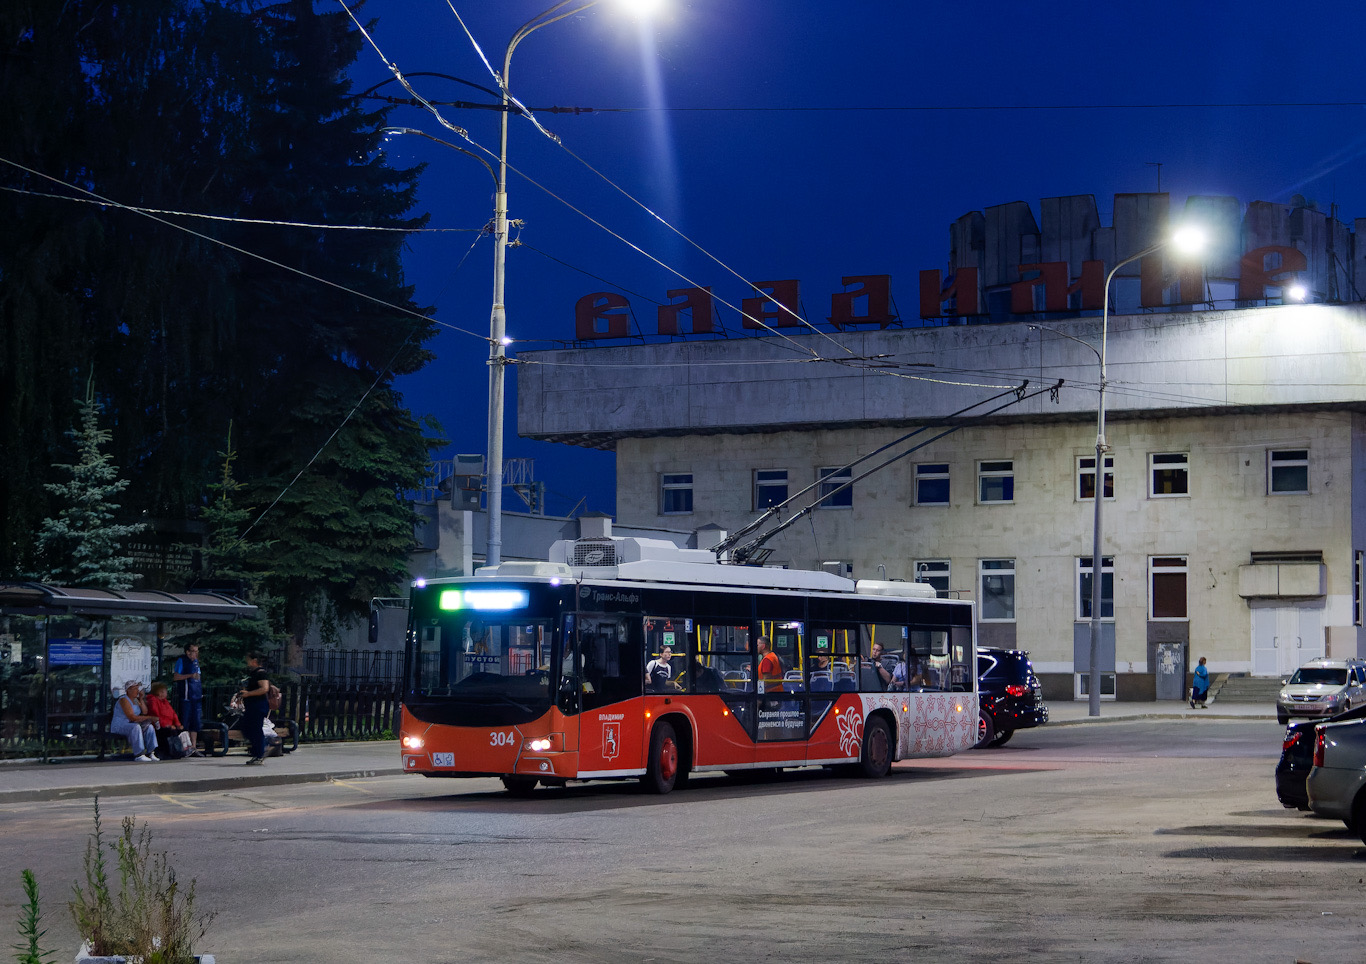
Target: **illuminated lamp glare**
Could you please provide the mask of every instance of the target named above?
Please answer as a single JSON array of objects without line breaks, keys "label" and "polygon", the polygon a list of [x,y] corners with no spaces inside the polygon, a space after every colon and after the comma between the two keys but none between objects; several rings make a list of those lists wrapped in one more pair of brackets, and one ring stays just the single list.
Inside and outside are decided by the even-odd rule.
[{"label": "illuminated lamp glare", "polygon": [[645,718],[647,719],[651,718],[651,714],[652,715],[650,711],[646,711],[645,714]]},{"label": "illuminated lamp glare", "polygon": [[557,587],[561,585],[561,580],[559,577],[555,577],[550,580],[550,585],[553,587]]},{"label": "illuminated lamp glare", "polygon": [[1286,291],[1287,296],[1291,299],[1297,301],[1301,301],[1305,300],[1307,294],[1307,290],[1304,285],[1296,283],[1289,286]]},{"label": "illuminated lamp glare", "polygon": [[1171,243],[1181,253],[1191,255],[1196,254],[1203,250],[1207,242],[1206,232],[1199,226],[1192,224],[1188,224],[1179,228],[1172,234]]},{"label": "illuminated lamp glare", "polygon": [[426,582],[425,578],[419,578],[414,581],[413,585],[417,588],[423,588],[426,586]]},{"label": "illuminated lamp glare", "polygon": [[449,589],[441,592],[438,603],[440,610],[459,610],[463,608],[462,599],[462,591],[455,589]]},{"label": "illuminated lamp glare", "polygon": [[422,737],[405,735],[402,739],[402,744],[405,748],[414,749],[420,749],[424,744]]},{"label": "illuminated lamp glare", "polygon": [[957,712],[962,712],[963,708],[961,704],[955,706],[956,713]]},{"label": "illuminated lamp glare", "polygon": [[482,611],[504,611],[526,607],[530,598],[525,590],[513,589],[469,589],[464,592],[464,602],[470,608]]}]

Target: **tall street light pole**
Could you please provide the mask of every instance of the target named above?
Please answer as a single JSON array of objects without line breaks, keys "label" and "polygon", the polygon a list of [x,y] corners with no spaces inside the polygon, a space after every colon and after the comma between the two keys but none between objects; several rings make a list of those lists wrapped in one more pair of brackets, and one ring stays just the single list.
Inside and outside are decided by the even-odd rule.
[{"label": "tall street light pole", "polygon": [[1185,253],[1194,253],[1204,246],[1205,238],[1199,229],[1188,226],[1177,231],[1171,236],[1117,263],[1105,276],[1102,311],[1102,339],[1098,354],[1099,368],[1092,552],[1089,649],[1088,716],[1100,716],[1100,693],[1101,681],[1100,660],[1102,620],[1101,607],[1103,573],[1102,550],[1104,483],[1104,457],[1109,448],[1105,428],[1105,392],[1107,385],[1107,358],[1109,291],[1114,276],[1124,266],[1172,245]]},{"label": "tall street light pole", "polygon": [[498,174],[492,225],[494,238],[494,271],[489,343],[489,384],[486,483],[488,523],[488,533],[485,565],[494,566],[501,562],[502,536],[503,451],[506,355],[505,271],[508,228],[507,205],[507,167],[509,114],[512,103],[509,84],[510,64],[513,53],[519,43],[536,30],[572,16],[596,5],[602,0],[562,0],[529,20],[514,33],[505,50],[502,72],[498,79],[501,96],[501,124]]}]

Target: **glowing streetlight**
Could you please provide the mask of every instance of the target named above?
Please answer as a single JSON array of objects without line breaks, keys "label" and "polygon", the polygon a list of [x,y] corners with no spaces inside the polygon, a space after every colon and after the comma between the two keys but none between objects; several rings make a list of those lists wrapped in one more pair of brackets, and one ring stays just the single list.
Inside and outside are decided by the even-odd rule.
[{"label": "glowing streetlight", "polygon": [[1307,289],[1302,283],[1295,283],[1288,286],[1285,290],[1285,297],[1296,302],[1303,302],[1307,296]]}]

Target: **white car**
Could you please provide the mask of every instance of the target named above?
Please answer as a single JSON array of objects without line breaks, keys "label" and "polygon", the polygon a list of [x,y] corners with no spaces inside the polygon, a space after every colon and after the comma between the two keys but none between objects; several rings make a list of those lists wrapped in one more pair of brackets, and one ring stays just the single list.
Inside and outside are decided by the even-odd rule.
[{"label": "white car", "polygon": [[1306,782],[1309,806],[1315,812],[1328,817],[1340,819],[1366,841],[1366,720],[1352,720],[1343,722],[1327,723],[1316,727],[1317,733],[1312,768]]},{"label": "white car", "polygon": [[1319,657],[1299,668],[1283,685],[1277,701],[1277,715],[1279,723],[1286,724],[1291,717],[1309,718],[1334,716],[1352,707],[1366,702],[1366,661],[1356,658],[1338,659]]}]

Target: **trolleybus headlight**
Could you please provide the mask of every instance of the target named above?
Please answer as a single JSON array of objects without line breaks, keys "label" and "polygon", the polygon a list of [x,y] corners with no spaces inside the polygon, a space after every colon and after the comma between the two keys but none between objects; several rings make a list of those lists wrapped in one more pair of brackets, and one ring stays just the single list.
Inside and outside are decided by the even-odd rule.
[{"label": "trolleybus headlight", "polygon": [[540,738],[529,741],[529,749],[533,751],[548,751],[551,747],[551,741],[547,738]]},{"label": "trolleybus headlight", "polygon": [[401,740],[401,745],[407,749],[420,749],[424,744],[422,737],[405,735]]}]

